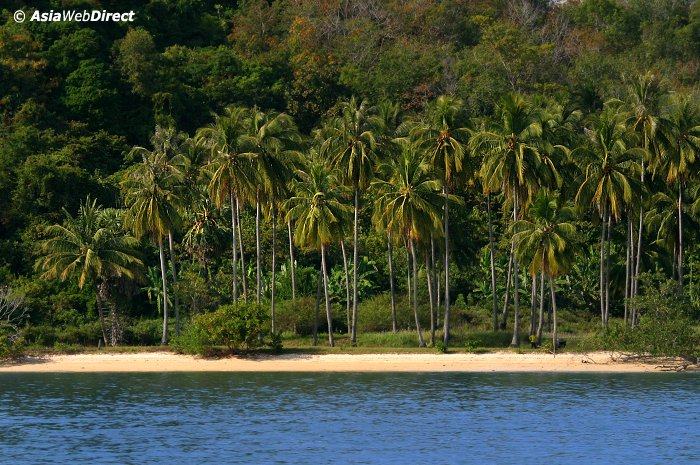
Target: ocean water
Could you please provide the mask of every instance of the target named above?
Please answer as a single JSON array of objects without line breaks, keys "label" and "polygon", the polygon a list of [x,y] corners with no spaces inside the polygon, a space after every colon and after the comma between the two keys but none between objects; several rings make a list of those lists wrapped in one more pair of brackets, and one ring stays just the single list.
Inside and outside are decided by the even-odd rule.
[{"label": "ocean water", "polygon": [[93,373],[89,374],[0,374],[0,464],[64,463],[69,464],[219,464],[224,463],[287,464],[700,464],[700,374],[613,374],[393,373],[159,373],[139,374]]}]

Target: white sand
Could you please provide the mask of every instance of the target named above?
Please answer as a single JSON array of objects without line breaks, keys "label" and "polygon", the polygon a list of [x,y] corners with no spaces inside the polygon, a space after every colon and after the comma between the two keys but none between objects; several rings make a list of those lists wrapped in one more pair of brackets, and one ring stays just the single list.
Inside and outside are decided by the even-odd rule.
[{"label": "white sand", "polygon": [[207,359],[164,352],[147,353],[117,353],[62,355],[55,355],[43,357],[29,357],[17,362],[0,365],[0,373],[5,372],[186,372],[209,371],[239,372],[248,371],[273,372],[435,372],[649,372],[662,370],[658,363],[648,363],[624,361],[614,354],[607,352],[583,353],[563,353],[555,357],[550,354],[519,354],[511,352],[499,352],[483,354],[344,354],[310,355],[296,354],[276,356],[232,357],[217,359]]}]

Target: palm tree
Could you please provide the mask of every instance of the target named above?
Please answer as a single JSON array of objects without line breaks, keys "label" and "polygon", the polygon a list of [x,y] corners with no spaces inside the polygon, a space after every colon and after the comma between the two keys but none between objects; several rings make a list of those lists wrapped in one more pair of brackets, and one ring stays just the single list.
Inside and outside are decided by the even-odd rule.
[{"label": "palm tree", "polygon": [[158,244],[163,291],[163,325],[162,344],[167,344],[168,338],[168,297],[165,258],[163,244],[163,238],[169,236],[179,221],[180,199],[173,188],[181,180],[181,173],[176,166],[170,163],[166,153],[159,151],[150,151],[141,147],[135,147],[132,151],[132,155],[141,155],[142,162],[132,166],[126,171],[120,184],[125,195],[124,201],[127,208],[124,218],[126,226],[131,229],[138,240],[147,234]]},{"label": "palm tree", "polygon": [[[543,155],[541,151],[543,128],[543,120],[541,112],[534,108],[521,95],[511,94],[503,98],[498,108],[498,117],[491,128],[485,128],[475,133],[470,144],[471,150],[475,153],[483,152],[484,156],[480,174],[486,196],[495,191],[501,191],[512,208],[512,223],[518,222],[521,209],[525,206],[536,190],[542,186],[549,187],[557,187],[560,181],[558,172],[551,158]],[[516,346],[520,345],[519,330],[519,265],[516,257],[512,262],[514,313],[514,325],[511,345]]]},{"label": "palm tree", "polygon": [[[422,151],[413,143],[406,139],[397,139],[401,153],[393,160],[389,160],[382,170],[391,173],[387,180],[377,180],[372,184],[378,195],[376,202],[375,215],[379,217],[375,221],[386,225],[387,230],[405,238],[411,255],[413,278],[413,310],[420,348],[425,346],[418,315],[417,300],[417,259],[416,248],[419,243],[429,244],[431,234],[441,228],[440,207],[443,202],[441,191],[441,183],[433,175],[431,167],[422,156]],[[453,195],[448,200],[455,200]]]},{"label": "palm tree", "polygon": [[[250,158],[256,175],[256,185],[254,191],[254,199],[256,207],[256,302],[260,303],[261,293],[261,254],[260,235],[261,203],[265,201],[270,204],[270,216],[274,224],[277,213],[277,205],[282,199],[287,197],[287,185],[292,173],[293,163],[298,154],[294,149],[298,142],[298,131],[291,117],[284,113],[264,112],[254,107],[250,112],[246,134],[241,137],[241,144],[245,151],[245,155]],[[271,299],[271,311],[274,326],[274,299]],[[274,295],[274,278],[272,284],[272,292]],[[275,251],[273,247],[273,263]]]},{"label": "palm tree", "polygon": [[669,113],[666,119],[666,130],[660,148],[660,152],[657,164],[661,165],[666,174],[666,183],[671,184],[676,184],[678,192],[677,203],[677,213],[678,223],[677,227],[678,249],[677,261],[678,265],[678,282],[683,287],[683,255],[684,251],[683,234],[683,193],[691,175],[697,174],[700,162],[700,112],[696,102],[685,96],[675,96],[669,108]]},{"label": "palm tree", "polygon": [[[660,121],[660,110],[661,102],[666,93],[662,82],[658,76],[650,72],[632,79],[628,86],[626,102],[610,102],[616,104],[622,103],[627,112],[627,125],[640,137],[644,151],[640,153],[640,180],[643,188],[645,181],[645,160],[649,157],[653,163],[658,148],[657,139],[657,131]],[[631,281],[630,297],[636,296],[638,291],[638,277],[641,270],[642,240],[644,208],[642,195],[644,191],[640,190],[640,194],[638,235],[636,247],[632,247],[636,252],[636,257],[631,257],[633,267]]]},{"label": "palm tree", "polygon": [[376,158],[375,122],[372,117],[374,111],[365,100],[360,102],[353,96],[349,101],[343,102],[340,108],[340,115],[325,129],[328,136],[320,150],[329,154],[331,166],[339,171],[344,182],[352,188],[354,203],[353,238],[353,297],[351,327],[351,343],[356,344],[357,329],[358,290],[357,286],[359,262],[358,257],[358,241],[360,198],[360,190],[367,187],[372,176]]},{"label": "palm tree", "polygon": [[294,220],[295,228],[294,238],[298,246],[318,250],[321,254],[321,262],[320,273],[322,277],[328,330],[328,339],[330,347],[334,345],[332,316],[328,286],[327,251],[328,246],[339,238],[342,233],[342,225],[344,218],[350,213],[350,208],[342,202],[342,191],[338,189],[337,180],[325,164],[315,156],[309,163],[305,170],[297,170],[298,180],[293,182],[293,196],[288,199],[284,206],[287,211],[286,220]]},{"label": "palm tree", "polygon": [[603,326],[607,327],[609,312],[609,269],[606,265],[609,255],[609,241],[611,222],[619,219],[625,210],[631,203],[635,194],[639,189],[639,182],[631,177],[639,171],[639,164],[636,160],[642,160],[644,149],[634,147],[628,149],[628,141],[631,136],[622,113],[614,107],[609,107],[594,118],[592,128],[585,130],[589,143],[571,153],[581,153],[586,159],[583,180],[576,195],[576,202],[582,205],[593,205],[598,211],[601,221],[600,260],[600,270],[599,277],[601,318]]},{"label": "palm tree", "polygon": [[[566,272],[572,261],[572,245],[574,240],[575,226],[568,220],[574,216],[571,208],[559,206],[554,194],[542,192],[536,198],[528,210],[529,218],[519,220],[512,225],[513,239],[515,246],[515,255],[521,263],[529,263],[529,270],[533,278],[539,273],[547,277],[550,287],[553,318],[553,326],[552,337],[554,355],[557,348],[557,311],[554,278]],[[540,306],[539,319],[537,333],[537,344],[541,344],[541,337],[543,322],[543,312]]]},{"label": "palm tree", "polygon": [[444,299],[444,328],[443,341],[446,346],[449,342],[450,302],[449,269],[450,256],[449,233],[449,201],[450,193],[456,183],[458,175],[462,172],[465,159],[465,144],[468,138],[468,130],[463,124],[463,103],[460,99],[448,96],[439,96],[429,108],[425,120],[412,125],[409,132],[419,143],[421,148],[425,151],[427,160],[440,174],[442,178],[443,211],[442,232],[445,240],[444,265],[445,274]]},{"label": "palm tree", "polygon": [[[209,159],[205,169],[209,180],[207,188],[209,194],[217,208],[221,209],[228,200],[231,212],[232,268],[232,297],[235,302],[238,298],[238,243],[241,239],[237,237],[237,207],[238,197],[254,189],[255,183],[255,175],[250,159],[242,153],[240,145],[241,138],[245,135],[248,114],[246,108],[232,106],[226,108],[223,115],[216,115],[213,124],[197,131],[196,141],[209,151]],[[242,269],[243,277],[246,271]]]},{"label": "palm tree", "polygon": [[46,228],[45,232],[46,238],[39,243],[40,258],[36,261],[35,268],[42,272],[41,279],[58,279],[64,281],[70,278],[77,278],[77,285],[81,290],[86,284],[94,286],[96,302],[102,331],[103,341],[107,342],[104,317],[104,305],[111,305],[111,345],[116,345],[118,341],[116,307],[109,304],[109,284],[118,278],[136,279],[140,277],[143,265],[136,252],[138,240],[123,232],[118,224],[93,200],[88,197],[80,206],[77,216],[74,217],[64,210],[65,220],[62,225],[55,224]]}]

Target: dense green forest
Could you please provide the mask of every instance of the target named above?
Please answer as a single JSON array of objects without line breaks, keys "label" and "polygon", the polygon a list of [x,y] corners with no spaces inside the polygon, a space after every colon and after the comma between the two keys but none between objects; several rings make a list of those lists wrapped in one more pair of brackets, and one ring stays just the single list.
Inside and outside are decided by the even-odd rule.
[{"label": "dense green forest", "polygon": [[[398,333],[411,345],[447,347],[466,331],[490,332],[499,345],[557,341],[557,330],[569,334],[601,329],[599,340],[651,352],[687,355],[697,349],[700,293],[698,232],[700,216],[700,3],[688,0],[587,0],[559,2],[540,0],[301,0],[221,2],[202,0],[103,1],[8,1],[2,3],[0,35],[0,309],[7,345],[18,339],[31,344],[156,344],[235,321],[233,330],[246,346],[263,340],[251,327],[268,326],[276,346],[286,336],[341,337],[356,345],[365,334]],[[11,15],[17,8],[135,11],[134,23],[15,23]]]}]

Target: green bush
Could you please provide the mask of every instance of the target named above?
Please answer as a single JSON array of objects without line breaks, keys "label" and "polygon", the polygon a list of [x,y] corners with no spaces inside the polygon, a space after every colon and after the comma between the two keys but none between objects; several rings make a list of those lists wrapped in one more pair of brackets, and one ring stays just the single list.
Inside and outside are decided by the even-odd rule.
[{"label": "green bush", "polygon": [[93,346],[98,344],[98,340],[103,337],[100,322],[98,320],[93,322],[84,324],[77,326],[70,326],[61,329],[57,329],[55,333],[56,339],[54,342],[54,347],[57,342],[58,343],[69,345],[74,345]]},{"label": "green bush", "polygon": [[0,332],[0,360],[15,359],[21,357],[24,353],[25,347],[25,342],[21,336],[7,332]]},{"label": "green bush", "polygon": [[162,337],[162,329],[163,321],[160,319],[142,319],[134,322],[125,329],[124,339],[126,343],[136,345],[156,345],[160,344]]},{"label": "green bush", "polygon": [[171,339],[170,346],[173,350],[179,353],[204,356],[208,356],[213,354],[213,342],[202,326],[194,323],[186,326],[179,336],[176,336]]},{"label": "green bush", "polygon": [[269,340],[269,320],[266,308],[260,305],[249,303],[238,303],[231,305],[225,305],[213,312],[206,313],[195,316],[180,337],[173,338],[171,345],[174,349],[180,352],[202,355],[208,355],[214,352],[216,346],[225,346],[229,351],[241,349],[248,350],[258,348],[266,344],[278,349],[282,340]]},{"label": "green bush", "polygon": [[36,326],[27,326],[22,331],[22,336],[28,345],[44,346],[53,346],[57,340],[57,329],[48,325],[38,325]]},{"label": "green bush", "polygon": [[[390,293],[383,293],[371,297],[365,300],[360,302],[358,310],[358,332],[372,332],[391,331],[392,327],[391,316],[391,297]],[[408,330],[416,328],[412,310],[409,305],[405,295],[396,295],[396,306],[397,330]],[[425,324],[429,319],[429,310],[424,310],[422,304],[419,308],[419,316],[425,316],[420,323]]]},{"label": "green bush", "polygon": [[653,277],[645,275],[643,282],[645,291],[642,295],[631,300],[630,307],[638,309],[640,316],[638,324],[633,328],[621,322],[613,322],[601,336],[605,349],[627,351],[642,355],[682,357],[696,362],[700,356],[700,336],[695,329],[695,318],[697,312],[687,295],[675,281],[665,281],[655,285],[650,282]]},{"label": "green bush", "polygon": [[[275,322],[277,332],[290,332],[300,335],[309,335],[313,333],[314,316],[316,301],[315,297],[300,297],[295,300],[288,300],[280,301],[276,307]],[[319,326],[325,322],[325,312],[323,308],[319,308]]]}]

